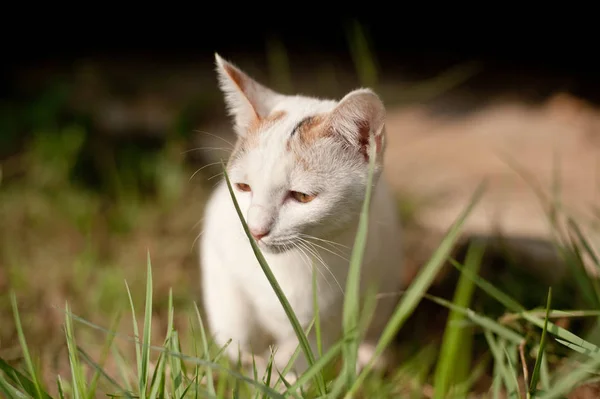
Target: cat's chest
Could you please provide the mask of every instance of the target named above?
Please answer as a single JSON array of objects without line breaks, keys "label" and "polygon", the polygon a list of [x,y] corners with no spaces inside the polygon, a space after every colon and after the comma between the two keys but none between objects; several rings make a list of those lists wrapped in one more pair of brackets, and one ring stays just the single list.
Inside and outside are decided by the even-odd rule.
[{"label": "cat's chest", "polygon": [[[313,259],[303,254],[292,251],[284,256],[270,256],[266,253],[265,257],[278,284],[300,320],[310,322],[314,314],[313,295],[313,270],[316,275],[315,276],[319,306],[321,311],[329,312],[333,306],[339,302],[345,283],[345,275],[335,275],[340,274],[338,269],[345,270],[337,265],[328,265],[327,270],[317,259]],[[285,317],[282,306],[263,270],[255,259],[252,253],[246,268],[238,273],[238,280],[247,292],[249,299],[253,301],[257,308],[275,315],[279,314]]]}]

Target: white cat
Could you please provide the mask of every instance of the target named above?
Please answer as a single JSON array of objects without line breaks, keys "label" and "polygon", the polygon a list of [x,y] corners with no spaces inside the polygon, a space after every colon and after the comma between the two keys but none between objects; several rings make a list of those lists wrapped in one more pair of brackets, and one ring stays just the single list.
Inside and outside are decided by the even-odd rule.
[{"label": "white cat", "polygon": [[[218,77],[238,139],[227,165],[227,171],[241,210],[252,234],[305,330],[313,319],[313,263],[316,267],[323,351],[338,340],[342,331],[343,301],[350,256],[365,195],[368,173],[369,136],[373,135],[377,155],[369,221],[368,240],[362,265],[361,290],[365,292],[370,282],[378,284],[380,293],[397,293],[401,288],[401,240],[395,200],[381,176],[385,139],[385,107],[375,93],[368,89],[354,90],[338,101],[280,94],[258,83],[238,68],[215,54]],[[264,366],[270,354],[269,346],[275,346],[274,366],[281,371],[298,345],[298,340],[284,311],[257,260],[234,207],[224,178],[207,203],[200,249],[201,259],[203,300],[209,327],[217,344],[221,346],[231,339],[227,354],[237,363],[240,348],[245,362],[253,352],[259,365]],[[379,299],[369,330],[359,351],[359,368],[370,359],[374,346],[398,299],[398,295],[389,295]],[[308,365],[301,352],[295,365],[297,373]],[[315,336],[309,338],[316,354]]]}]

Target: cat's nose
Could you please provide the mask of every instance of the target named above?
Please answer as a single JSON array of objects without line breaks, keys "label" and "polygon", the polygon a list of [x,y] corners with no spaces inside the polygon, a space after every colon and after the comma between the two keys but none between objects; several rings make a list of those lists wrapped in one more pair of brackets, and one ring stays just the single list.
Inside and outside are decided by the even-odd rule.
[{"label": "cat's nose", "polygon": [[268,230],[263,229],[249,228],[251,234],[254,238],[257,241],[269,234],[270,231]]}]

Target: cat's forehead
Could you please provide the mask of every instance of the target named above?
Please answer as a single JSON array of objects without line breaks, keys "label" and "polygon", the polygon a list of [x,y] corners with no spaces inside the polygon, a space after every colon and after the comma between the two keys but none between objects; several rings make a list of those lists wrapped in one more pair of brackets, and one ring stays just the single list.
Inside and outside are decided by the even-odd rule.
[{"label": "cat's forehead", "polygon": [[259,141],[265,146],[280,146],[288,141],[291,136],[295,133],[301,124],[307,122],[310,118],[322,117],[331,111],[337,103],[333,101],[300,96],[293,96],[283,98],[272,111],[270,116],[267,119],[267,123],[263,124],[261,131],[258,132]]}]

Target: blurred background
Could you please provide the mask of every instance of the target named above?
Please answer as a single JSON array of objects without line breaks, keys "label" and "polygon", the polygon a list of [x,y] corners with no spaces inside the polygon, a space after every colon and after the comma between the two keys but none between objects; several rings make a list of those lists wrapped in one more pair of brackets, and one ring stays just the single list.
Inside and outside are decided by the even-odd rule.
[{"label": "blurred background", "polygon": [[[214,52],[233,62],[261,82],[279,91],[337,98],[359,85],[377,89],[388,107],[386,174],[397,194],[406,229],[408,267],[398,276],[408,280],[466,204],[476,185],[486,176],[492,183],[488,193],[467,224],[467,232],[479,235],[499,233],[518,240],[545,261],[527,263],[543,275],[560,276],[547,266],[548,254],[542,244],[550,232],[540,204],[523,175],[530,174],[548,189],[556,174],[556,159],[560,159],[562,190],[567,205],[577,211],[592,232],[600,215],[596,206],[597,187],[600,81],[594,35],[583,22],[543,18],[508,20],[497,15],[441,23],[412,13],[360,12],[360,19],[280,11],[280,18],[266,13],[247,13],[236,6],[204,13],[182,9],[172,11],[150,8],[131,16],[91,7],[76,18],[67,12],[51,18],[40,10],[26,22],[6,21],[0,93],[0,357],[10,360],[21,356],[8,295],[15,291],[29,344],[40,355],[45,372],[64,366],[66,350],[62,329],[64,304],[68,301],[74,313],[107,328],[117,311],[128,306],[125,279],[139,308],[143,302],[146,256],[150,254],[154,271],[155,327],[161,334],[166,325],[166,303],[171,287],[177,312],[175,324],[186,323],[193,301],[199,301],[197,247],[204,202],[219,177],[219,159],[226,159],[234,138],[214,74]],[[546,287],[511,286],[531,296],[535,306],[545,302]]]}]

